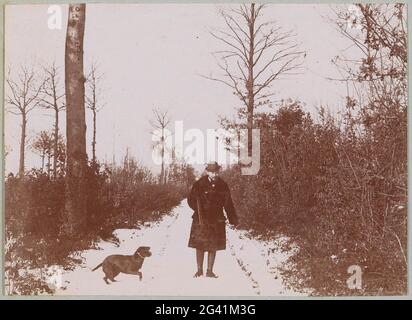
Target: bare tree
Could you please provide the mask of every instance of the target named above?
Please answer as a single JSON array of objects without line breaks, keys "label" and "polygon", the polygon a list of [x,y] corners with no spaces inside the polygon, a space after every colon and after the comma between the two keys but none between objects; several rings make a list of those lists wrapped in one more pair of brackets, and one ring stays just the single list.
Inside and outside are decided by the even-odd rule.
[{"label": "bare tree", "polygon": [[53,136],[46,131],[41,131],[35,138],[31,146],[34,152],[38,153],[40,155],[42,163],[41,168],[42,172],[44,169],[46,157],[47,155],[48,161],[47,165],[48,173],[49,174],[50,174],[50,170],[51,164],[50,165],[51,157],[51,156],[53,152],[53,144],[54,146]]},{"label": "bare tree", "polygon": [[[358,131],[369,137],[371,142],[368,146],[368,157],[362,157],[362,164],[368,165],[361,174],[371,180],[378,174],[382,183],[374,185],[373,193],[377,195],[372,204],[377,207],[381,204],[385,208],[369,209],[375,214],[362,216],[364,211],[360,211],[363,221],[367,221],[363,230],[368,236],[368,247],[376,245],[371,235],[375,233],[382,237],[388,236],[395,244],[402,267],[402,273],[406,275],[408,265],[407,254],[407,211],[390,216],[390,208],[399,205],[406,206],[408,181],[407,140],[408,87],[407,20],[407,8],[405,4],[399,3],[365,4],[354,5],[358,13],[357,22],[358,29],[354,31],[345,10],[335,12],[338,18],[337,25],[339,31],[354,44],[361,56],[358,60],[341,57],[336,60],[336,64],[342,71],[343,79],[347,84],[351,84],[353,93],[348,90],[347,109],[354,112],[351,125],[357,127]],[[386,252],[391,241],[381,242],[379,251]],[[371,202],[364,204],[363,195],[366,189],[362,186],[362,200],[359,204],[360,209],[364,206],[371,207]],[[352,166],[350,158],[354,155],[345,155],[349,166]],[[382,220],[382,224],[373,224],[377,220]],[[364,182],[360,180],[359,184]]]},{"label": "bare tree", "polygon": [[64,100],[64,94],[63,90],[61,86],[61,80],[59,76],[59,70],[54,61],[52,64],[43,68],[45,73],[45,80],[44,85],[41,91],[43,93],[43,97],[40,101],[41,106],[46,109],[51,109],[54,113],[54,120],[53,143],[53,177],[56,178],[57,172],[58,153],[59,139],[59,112],[65,109]]},{"label": "bare tree", "polygon": [[26,66],[21,66],[17,79],[13,79],[10,75],[10,70],[6,82],[10,92],[6,97],[6,103],[8,106],[7,111],[12,114],[21,116],[21,130],[20,149],[19,172],[20,177],[24,176],[25,164],[26,132],[27,128],[28,115],[34,108],[38,106],[43,84],[36,78],[34,68],[30,68]]},{"label": "bare tree", "polygon": [[[56,168],[57,172],[64,173],[65,155],[65,145],[63,136],[61,135],[58,136],[57,152],[56,154],[55,147],[55,141],[54,132],[48,132],[43,130],[36,135],[31,145],[31,149],[40,156],[41,160],[41,170],[43,171],[46,166],[47,170],[47,173],[50,178],[52,168]],[[57,160],[53,166],[50,160],[56,158]],[[57,174],[53,177],[56,178]]]},{"label": "bare tree", "polygon": [[[406,10],[403,4],[382,4],[378,5],[366,4],[358,4],[352,7],[358,11],[357,21],[351,21],[347,11],[334,11],[338,19],[332,21],[337,24],[338,29],[358,50],[360,54],[360,60],[346,59],[343,54],[334,60],[335,64],[343,76],[340,80],[351,84],[357,97],[356,103],[363,107],[367,107],[371,100],[376,99],[386,102],[386,108],[389,102],[398,105],[407,105],[407,25]],[[391,99],[383,99],[384,95]]]},{"label": "bare tree", "polygon": [[149,121],[154,130],[152,134],[159,136],[159,140],[154,146],[155,149],[158,149],[161,157],[161,164],[160,183],[162,184],[166,183],[165,162],[165,154],[167,150],[166,144],[166,140],[168,137],[165,130],[170,123],[170,119],[168,115],[168,111],[162,111],[159,109],[153,109],[154,119]]},{"label": "bare tree", "polygon": [[99,83],[102,79],[103,75],[98,71],[98,67],[96,63],[92,63],[91,67],[86,80],[86,107],[92,111],[93,119],[93,125],[92,148],[92,163],[96,162],[96,149],[97,119],[97,114],[103,106],[99,98],[101,95],[101,89]]},{"label": "bare tree", "polygon": [[67,221],[64,232],[71,237],[81,234],[84,229],[86,218],[86,175],[87,165],[86,142],[85,103],[85,79],[83,71],[83,47],[85,24],[86,4],[69,4],[68,21],[66,39],[65,62],[65,90],[67,114],[67,122],[66,128],[67,144],[66,199],[65,208],[67,216]]},{"label": "bare tree", "polygon": [[252,145],[252,132],[255,107],[269,103],[268,98],[273,95],[269,90],[274,81],[284,75],[291,75],[302,63],[304,52],[299,50],[297,44],[293,41],[294,35],[292,31],[284,31],[272,21],[263,21],[263,14],[265,5],[257,5],[253,4],[242,4],[238,9],[224,10],[219,11],[226,25],[225,30],[212,31],[211,35],[220,41],[225,48],[214,53],[218,61],[218,67],[224,72],[220,77],[210,76],[206,78],[220,82],[230,87],[243,103],[246,110],[248,137],[248,154],[251,155]]}]

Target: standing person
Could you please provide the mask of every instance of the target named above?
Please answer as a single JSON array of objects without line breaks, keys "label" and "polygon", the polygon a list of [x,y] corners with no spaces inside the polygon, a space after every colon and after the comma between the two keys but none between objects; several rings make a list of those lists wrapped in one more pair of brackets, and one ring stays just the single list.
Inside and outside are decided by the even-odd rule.
[{"label": "standing person", "polygon": [[228,185],[219,175],[221,167],[217,162],[211,162],[206,165],[205,172],[207,173],[194,183],[187,200],[189,205],[194,211],[189,241],[188,246],[196,249],[197,271],[193,277],[199,277],[203,275],[204,252],[208,251],[207,271],[205,276],[215,278],[219,277],[213,271],[214,264],[217,250],[226,250],[226,219],[223,212],[224,207],[229,224],[238,225],[238,219],[233,203]]}]

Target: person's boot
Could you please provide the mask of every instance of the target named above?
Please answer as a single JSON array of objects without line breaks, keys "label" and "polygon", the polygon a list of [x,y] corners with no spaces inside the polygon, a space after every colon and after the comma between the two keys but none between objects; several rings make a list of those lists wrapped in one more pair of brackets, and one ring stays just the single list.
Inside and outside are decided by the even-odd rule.
[{"label": "person's boot", "polygon": [[202,270],[198,270],[195,274],[194,276],[195,278],[203,276],[203,271]]},{"label": "person's boot", "polygon": [[217,278],[219,277],[215,274],[215,272],[214,274],[212,270],[207,270],[206,275],[206,277]]}]

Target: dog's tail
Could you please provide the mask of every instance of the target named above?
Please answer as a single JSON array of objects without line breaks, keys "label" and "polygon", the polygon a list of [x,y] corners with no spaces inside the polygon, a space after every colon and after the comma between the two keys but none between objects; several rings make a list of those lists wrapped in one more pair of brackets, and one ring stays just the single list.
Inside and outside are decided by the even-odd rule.
[{"label": "dog's tail", "polygon": [[93,269],[91,270],[94,271],[101,267],[103,263],[101,263],[98,265]]}]

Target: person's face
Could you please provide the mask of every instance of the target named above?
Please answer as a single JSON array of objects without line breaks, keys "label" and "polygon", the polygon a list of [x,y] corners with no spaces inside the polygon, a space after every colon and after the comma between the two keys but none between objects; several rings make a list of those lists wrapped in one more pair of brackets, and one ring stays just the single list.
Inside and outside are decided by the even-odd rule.
[{"label": "person's face", "polygon": [[218,176],[218,172],[211,172],[207,171],[208,176],[213,180],[215,180]]}]

